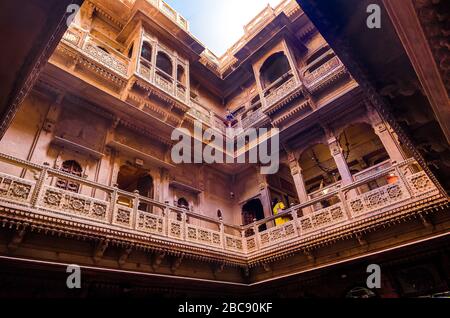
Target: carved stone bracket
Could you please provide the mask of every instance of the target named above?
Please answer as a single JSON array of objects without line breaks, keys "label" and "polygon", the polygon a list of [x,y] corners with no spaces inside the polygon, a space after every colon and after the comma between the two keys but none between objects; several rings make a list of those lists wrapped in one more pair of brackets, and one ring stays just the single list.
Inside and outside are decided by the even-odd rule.
[{"label": "carved stone bracket", "polygon": [[152,263],[151,265],[153,270],[156,271],[160,266],[166,255],[165,252],[160,252],[153,255]]},{"label": "carved stone bracket", "polygon": [[181,254],[173,259],[171,266],[171,272],[174,273],[175,273],[180,266],[184,257],[184,254]]},{"label": "carved stone bracket", "polygon": [[26,233],[26,227],[24,227],[21,229],[16,231],[13,236],[9,244],[8,245],[8,250],[11,252],[13,252],[18,249],[18,248],[22,242]]},{"label": "carved stone bracket", "polygon": [[97,245],[94,252],[93,257],[94,261],[96,262],[102,259],[104,253],[109,245],[109,240],[102,239]]}]

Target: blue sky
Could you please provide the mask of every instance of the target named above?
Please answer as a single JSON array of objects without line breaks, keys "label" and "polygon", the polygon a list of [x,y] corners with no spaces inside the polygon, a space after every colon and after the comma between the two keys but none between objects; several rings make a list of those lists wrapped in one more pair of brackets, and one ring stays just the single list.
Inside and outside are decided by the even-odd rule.
[{"label": "blue sky", "polygon": [[243,27],[254,17],[269,3],[273,8],[282,1],[280,0],[164,0],[190,22],[190,31],[215,54],[220,56],[240,38],[244,34]]}]

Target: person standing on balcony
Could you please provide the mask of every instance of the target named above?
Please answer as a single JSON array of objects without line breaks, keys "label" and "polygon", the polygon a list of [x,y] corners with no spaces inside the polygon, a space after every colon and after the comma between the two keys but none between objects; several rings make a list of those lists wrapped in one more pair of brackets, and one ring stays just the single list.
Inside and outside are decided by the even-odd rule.
[{"label": "person standing on balcony", "polygon": [[[286,208],[283,202],[282,202],[277,198],[275,198],[273,202],[273,215],[277,215],[282,212]],[[281,225],[291,220],[288,217],[284,216],[285,217],[276,218],[275,221],[276,226]]]},{"label": "person standing on balcony", "polygon": [[228,108],[227,110],[226,119],[227,127],[231,128],[233,123],[235,119],[233,114]]}]

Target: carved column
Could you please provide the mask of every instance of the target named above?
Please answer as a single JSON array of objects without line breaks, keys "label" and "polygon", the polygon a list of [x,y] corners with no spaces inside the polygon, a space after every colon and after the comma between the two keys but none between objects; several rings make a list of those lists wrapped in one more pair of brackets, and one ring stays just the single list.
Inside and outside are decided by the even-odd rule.
[{"label": "carved column", "polygon": [[385,124],[380,116],[373,108],[369,108],[368,112],[368,116],[370,120],[375,133],[380,139],[382,143],[392,162],[398,163],[404,161],[405,157],[394,135],[394,133],[390,131],[387,125]]},{"label": "carved column", "polygon": [[[305,185],[302,173],[302,170],[299,164],[298,159],[293,153],[288,153],[289,165],[291,173],[293,178],[297,193],[300,203],[304,203],[308,201],[308,196]],[[304,214],[308,214],[312,213],[312,211],[311,207],[309,207],[302,209],[302,210]]]},{"label": "carved column", "polygon": [[110,180],[110,186],[114,186],[118,181],[118,176],[120,169],[120,163],[119,152],[116,150],[112,150],[113,153],[112,158],[112,164]]},{"label": "carved column", "polygon": [[335,136],[328,136],[328,143],[330,151],[331,154],[337,166],[337,168],[341,177],[342,183],[342,185],[346,185],[352,183],[353,179],[349,168],[346,161],[341,147],[339,143],[339,142]]},{"label": "carved column", "polygon": [[161,168],[160,173],[160,185],[161,201],[164,202],[168,202],[170,201],[169,194],[169,186],[170,182],[169,177],[169,173],[167,169],[163,168]]},{"label": "carved column", "polygon": [[266,175],[262,175],[260,172],[260,167],[258,166],[256,167],[257,179],[258,183],[260,192],[261,202],[263,206],[264,214],[265,217],[268,217],[272,215],[270,197],[267,180],[266,179]]}]

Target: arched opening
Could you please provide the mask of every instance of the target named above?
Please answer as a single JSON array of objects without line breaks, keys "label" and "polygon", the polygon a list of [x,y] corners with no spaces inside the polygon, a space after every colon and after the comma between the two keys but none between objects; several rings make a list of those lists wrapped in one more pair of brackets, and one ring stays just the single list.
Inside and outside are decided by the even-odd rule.
[{"label": "arched opening", "polygon": [[173,71],[173,67],[171,58],[165,53],[160,51],[157,55],[157,59],[156,64],[157,68],[165,73],[170,76],[172,76]]},{"label": "arched opening", "polygon": [[[347,126],[339,136],[339,142],[343,152],[344,157],[351,172],[355,179],[358,180],[359,176],[365,175],[369,169],[382,169],[390,166],[389,156],[379,138],[375,133],[372,126],[366,123],[358,123]],[[388,183],[396,182],[396,176],[392,176],[375,180],[367,185],[369,189],[361,189],[362,191],[375,189]]]},{"label": "arched opening", "polygon": [[184,198],[182,197],[177,200],[177,206],[181,208],[188,209],[189,209],[189,204],[187,200]]},{"label": "arched opening", "polygon": [[260,69],[260,80],[262,87],[265,92],[265,96],[269,94],[271,90],[280,86],[289,79],[292,75],[290,66],[288,60],[286,56],[283,52],[277,52],[269,57],[263,64]]},{"label": "arched opening", "polygon": [[148,42],[144,41],[142,46],[141,57],[147,61],[150,62],[152,61],[152,47]]},{"label": "arched opening", "polygon": [[127,56],[131,59],[133,54],[134,46],[134,44],[131,44],[130,48],[129,48]]},{"label": "arched opening", "polygon": [[[332,156],[328,145],[320,143],[311,146],[303,151],[298,162],[302,168],[302,174],[305,182],[305,186],[308,194],[311,199],[327,194],[330,190],[334,188],[341,179],[340,175],[333,157]],[[322,201],[314,205],[314,210],[316,210],[330,206],[340,201],[337,197],[333,197]]]},{"label": "arched opening", "polygon": [[[82,176],[82,169],[80,165],[77,161],[73,160],[68,160],[63,162],[60,168],[60,170],[66,173],[80,177]],[[70,180],[62,178],[58,178],[56,182],[56,187],[65,190],[78,193],[78,192],[80,188],[80,184]]]},{"label": "arched opening", "polygon": [[185,81],[186,83],[185,71],[184,67],[180,65],[178,65],[177,68],[177,81],[183,85],[186,85]]},{"label": "arched opening", "polygon": [[389,160],[389,156],[379,138],[375,133],[371,125],[364,123],[348,125],[339,136],[339,141],[340,145],[343,150],[344,156],[348,165],[351,169],[362,170],[383,162]]},{"label": "arched opening", "polygon": [[[154,191],[153,178],[149,175],[148,170],[129,165],[125,165],[120,168],[117,181],[118,187],[121,190],[129,192],[133,192],[137,190],[140,196],[146,197],[152,199],[154,195]],[[119,197],[118,202],[122,204],[127,206],[132,207],[132,200],[128,198],[123,197]],[[146,212],[150,212],[150,206],[145,203],[140,203],[138,209]]]},{"label": "arched opening", "polygon": [[[255,219],[258,220],[264,219],[264,210],[261,202],[260,199],[252,199],[244,204],[242,208],[242,216],[243,224],[246,225],[253,223]],[[246,236],[249,236],[254,235],[254,230],[250,229],[246,231]],[[260,226],[259,227],[259,231],[263,231],[266,230],[266,225],[264,224]]]}]

